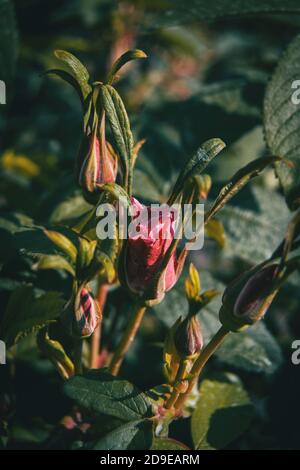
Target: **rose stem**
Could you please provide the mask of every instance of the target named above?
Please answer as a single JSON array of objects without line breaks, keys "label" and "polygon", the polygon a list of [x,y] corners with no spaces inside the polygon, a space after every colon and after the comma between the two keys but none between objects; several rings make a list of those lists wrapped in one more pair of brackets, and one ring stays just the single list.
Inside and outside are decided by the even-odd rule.
[{"label": "rose stem", "polygon": [[175,404],[175,408],[181,408],[188,396],[192,390],[203,368],[209,359],[212,355],[218,348],[222,344],[229,332],[224,326],[222,326],[203,350],[199,357],[196,360],[190,372],[190,376],[189,383],[187,390],[184,394],[181,394]]},{"label": "rose stem", "polygon": [[181,360],[180,363],[176,376],[174,383],[174,386],[171,395],[167,401],[165,405],[166,410],[167,409],[171,409],[177,400],[180,394],[180,391],[178,390],[177,383],[185,378],[187,369],[187,361],[185,360]]},{"label": "rose stem", "polygon": [[108,284],[100,284],[98,288],[97,299],[102,315],[98,325],[95,330],[92,336],[91,345],[91,349],[90,368],[98,368],[98,363],[100,344],[102,326],[103,316],[104,309],[106,301],[108,289]]},{"label": "rose stem", "polygon": [[75,374],[78,375],[82,374],[82,357],[83,341],[84,340],[80,339],[75,343],[74,350],[74,358]]},{"label": "rose stem", "polygon": [[112,375],[117,375],[122,364],[123,360],[133,341],[139,328],[145,312],[146,308],[144,305],[138,304],[126,328],[123,336],[113,356],[109,369]]}]

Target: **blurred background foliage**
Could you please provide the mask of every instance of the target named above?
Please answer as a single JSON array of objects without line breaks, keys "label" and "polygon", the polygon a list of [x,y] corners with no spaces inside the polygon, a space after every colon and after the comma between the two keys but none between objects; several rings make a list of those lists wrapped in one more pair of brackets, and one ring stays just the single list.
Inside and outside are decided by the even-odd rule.
[{"label": "blurred background foliage", "polygon": [[[126,66],[117,85],[129,112],[136,139],[146,139],[138,160],[135,178],[135,195],[145,201],[163,201],[179,170],[190,154],[206,139],[219,136],[227,143],[227,150],[208,168],[214,182],[213,193],[237,170],[251,160],[267,153],[262,128],[262,110],[265,87],[282,51],[300,30],[299,1],[280,1],[220,2],[145,0],[132,1],[96,0],[14,0],[0,0],[0,77],[7,83],[7,104],[0,107],[0,237],[1,300],[2,315],[9,296],[22,282],[32,283],[36,289],[58,291],[67,294],[70,280],[57,272],[35,273],[29,251],[48,252],[47,241],[36,236],[33,226],[64,223],[87,208],[76,187],[73,170],[81,135],[81,107],[74,90],[60,80],[44,75],[44,71],[56,65],[53,49],[65,49],[75,54],[86,64],[94,80],[104,80],[111,63],[123,52],[136,47],[145,51],[150,58]],[[266,320],[267,328],[262,324],[241,339],[233,335],[208,368],[206,374],[224,371],[238,372],[255,404],[256,416],[249,430],[233,444],[232,448],[299,448],[300,388],[299,370],[291,364],[291,342],[300,336],[299,297],[299,277],[295,276],[284,289]],[[269,256],[281,240],[290,214],[272,170],[268,170],[249,188],[244,190],[221,215],[227,239],[223,250],[214,241],[206,240],[204,250],[192,256],[203,278],[204,287],[218,287],[222,292],[223,286],[244,268]],[[54,446],[52,432],[57,423],[69,410],[69,402],[63,397],[53,367],[37,353],[33,334],[20,341],[10,354],[17,358],[16,369],[0,368],[2,428],[12,421],[11,447]],[[180,283],[145,320],[142,331],[124,366],[124,374],[144,388],[161,383],[162,344],[166,331],[185,307]],[[127,316],[125,294],[118,290],[110,293],[105,316],[104,332],[107,345],[112,348],[116,332],[115,317],[122,314],[124,324]],[[201,318],[207,339],[217,328],[218,299]],[[190,446],[185,424],[174,423],[184,442]]]}]

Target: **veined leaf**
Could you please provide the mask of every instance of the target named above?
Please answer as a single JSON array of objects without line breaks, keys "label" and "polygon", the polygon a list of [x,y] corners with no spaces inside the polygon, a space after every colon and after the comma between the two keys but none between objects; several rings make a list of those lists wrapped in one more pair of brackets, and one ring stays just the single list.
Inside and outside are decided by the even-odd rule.
[{"label": "veined leaf", "polygon": [[72,54],[66,51],[60,50],[56,50],[55,55],[59,60],[63,62],[66,68],[69,73],[75,80],[78,84],[80,88],[82,94],[83,102],[90,93],[92,89],[88,82],[89,80],[89,74],[87,70],[83,64]]},{"label": "veined leaf", "polygon": [[[218,215],[224,226],[226,237],[226,247],[223,253],[227,256],[233,256],[241,259],[251,264],[255,263],[259,263],[271,256],[274,251],[281,242],[285,235],[286,227],[290,218],[290,214],[283,197],[277,192],[266,190],[258,186],[253,185],[250,189],[248,201],[252,201],[253,208],[248,208],[236,206],[232,204],[227,204]],[[259,243],[257,238],[259,234]]]},{"label": "veined leaf", "polygon": [[267,88],[264,105],[264,117],[265,135],[267,143],[273,154],[286,158],[292,162],[294,166],[287,166],[281,162],[277,162],[276,166],[276,170],[288,204],[291,210],[300,206],[300,106],[296,98],[293,102],[293,95],[297,91],[293,87],[294,81],[298,87],[296,80],[300,77],[300,34],[292,42],[285,53],[280,60],[277,67]]},{"label": "veined leaf", "polygon": [[253,416],[253,407],[247,394],[238,378],[230,373],[229,380],[224,381],[212,380],[204,380],[200,387],[200,396],[197,404],[192,416],[192,435],[195,448],[204,450],[213,449],[221,449],[225,447],[246,431],[250,424]]},{"label": "veined leaf", "polygon": [[103,437],[91,446],[93,450],[141,450],[150,449],[153,437],[153,423],[148,420],[140,420],[136,421],[132,421],[121,426],[115,429]]},{"label": "veined leaf", "polygon": [[115,89],[112,86],[106,85],[100,88],[104,108],[109,121],[118,152],[120,156],[123,169],[127,175],[132,162],[134,143],[129,120],[125,107],[121,98]]},{"label": "veined leaf", "polygon": [[109,74],[108,81],[109,84],[112,84],[119,70],[127,63],[132,60],[138,59],[147,58],[147,56],[143,51],[138,49],[133,49],[135,50],[130,50],[126,52],[117,59],[114,63]]},{"label": "veined leaf", "polygon": [[103,414],[111,416],[127,421],[135,421],[152,415],[151,404],[149,400],[145,394],[141,392],[133,385],[129,382],[118,377],[111,376],[106,370],[91,370],[83,376],[75,376],[68,381],[65,386],[65,391],[68,396],[76,401],[81,406],[88,410],[89,412]]},{"label": "veined leaf", "polygon": [[225,147],[225,143],[221,139],[215,138],[207,141],[202,145],[187,163],[179,175],[173,189],[172,194],[169,200],[169,204],[172,204],[182,189],[185,182],[192,176],[200,173],[205,169],[212,159],[220,153]]},{"label": "veined leaf", "polygon": [[42,255],[37,263],[35,264],[34,268],[37,269],[47,269],[64,270],[68,272],[73,276],[75,276],[75,273],[74,269],[70,263],[62,256],[58,255]]}]

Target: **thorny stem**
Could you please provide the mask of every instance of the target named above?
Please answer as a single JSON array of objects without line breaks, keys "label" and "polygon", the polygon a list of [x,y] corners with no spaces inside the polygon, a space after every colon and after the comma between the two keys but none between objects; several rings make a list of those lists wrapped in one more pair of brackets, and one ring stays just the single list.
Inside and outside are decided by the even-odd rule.
[{"label": "thorny stem", "polygon": [[102,328],[103,314],[104,308],[106,301],[108,289],[108,284],[100,284],[98,288],[97,299],[102,315],[98,325],[95,330],[92,337],[91,344],[91,349],[90,368],[97,368],[99,367],[98,363],[100,346],[101,334]]},{"label": "thorny stem", "polygon": [[110,366],[109,370],[112,375],[117,375],[122,364],[123,360],[133,341],[139,328],[144,315],[146,309],[145,305],[138,304],[129,322],[121,340],[113,356]]},{"label": "thorny stem", "polygon": [[223,342],[229,333],[229,330],[222,326],[203,350],[199,357],[196,360],[190,372],[189,384],[187,389],[185,393],[180,395],[177,400],[175,404],[175,408],[180,409],[188,397],[194,386],[203,368],[209,359],[213,354],[219,347]]}]

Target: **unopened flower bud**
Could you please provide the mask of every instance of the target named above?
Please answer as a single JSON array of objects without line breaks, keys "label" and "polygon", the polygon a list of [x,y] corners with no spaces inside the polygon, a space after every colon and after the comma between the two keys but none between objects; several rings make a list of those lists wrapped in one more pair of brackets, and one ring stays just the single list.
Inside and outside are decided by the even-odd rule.
[{"label": "unopened flower bud", "polygon": [[82,286],[67,304],[63,313],[62,319],[69,335],[76,338],[80,338],[89,337],[95,330],[101,317],[101,311],[98,303],[94,298],[91,292],[84,286]]},{"label": "unopened flower bud", "polygon": [[260,268],[251,270],[240,277],[235,281],[225,290],[222,302],[223,302],[220,312],[220,321],[225,327],[232,331],[240,331],[255,323],[262,318],[265,314],[277,293],[278,289],[276,281],[278,269],[278,264],[273,264]]},{"label": "unopened flower bud", "polygon": [[187,357],[192,356],[199,353],[203,346],[203,337],[200,325],[198,319],[194,316],[190,317],[188,316],[179,324],[176,330],[174,340],[175,346],[177,351],[180,356]]},{"label": "unopened flower bud", "polygon": [[108,145],[105,139],[105,132],[104,127],[105,123],[103,118],[100,131],[101,135],[98,138],[97,126],[92,133],[87,136],[84,136],[80,149],[77,164],[77,171],[78,181],[88,202],[95,203],[101,190],[101,186],[108,183],[115,183],[117,172],[117,159],[110,145]]}]

